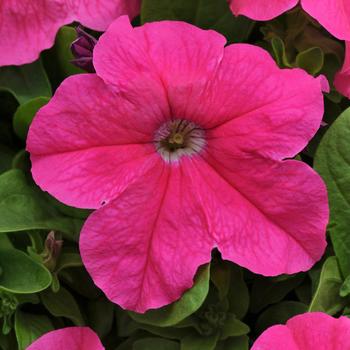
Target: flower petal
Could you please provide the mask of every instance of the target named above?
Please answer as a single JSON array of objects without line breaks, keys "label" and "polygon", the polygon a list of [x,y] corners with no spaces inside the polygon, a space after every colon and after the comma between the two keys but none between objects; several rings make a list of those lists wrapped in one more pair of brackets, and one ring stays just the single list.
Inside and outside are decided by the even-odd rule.
[{"label": "flower petal", "polygon": [[76,10],[76,19],[84,25],[92,29],[102,31],[106,30],[109,25],[117,18],[122,15],[128,15],[132,19],[137,16],[140,12],[141,0],[79,0],[77,3],[78,7]]},{"label": "flower petal", "polygon": [[168,21],[149,23],[137,28],[132,28],[127,17],[121,17],[112,24],[107,31],[100,39],[94,50],[94,64],[97,74],[110,84],[132,96],[140,94],[148,96],[151,104],[156,102],[164,115],[176,118],[189,117],[188,107],[195,108],[194,103],[198,100],[197,96],[202,93],[203,89],[213,76],[222,58],[225,42],[225,38],[216,32],[203,30],[183,22]]},{"label": "flower petal", "polygon": [[149,109],[148,104],[142,105],[136,101],[130,101],[125,99],[109,89],[100,78],[92,74],[71,76],[63,82],[50,102],[38,112],[31,125],[27,141],[27,149],[31,154],[33,176],[37,184],[63,202],[69,205],[87,208],[97,208],[114,198],[121,191],[151,166],[158,159],[153,142],[154,125],[158,123],[156,119],[151,117],[154,111]]},{"label": "flower petal", "polygon": [[304,10],[310,15],[314,18],[326,29],[334,36],[342,40],[350,40],[350,2],[346,0],[320,0],[316,1],[312,0],[301,0],[301,4]]},{"label": "flower petal", "polygon": [[257,20],[261,20],[263,21],[270,20],[278,16],[284,12],[296,6],[299,0],[268,0],[270,1],[262,0],[229,0],[230,7],[232,11],[236,16],[241,15]]},{"label": "flower petal", "polygon": [[212,121],[205,126],[211,130],[206,131],[208,139],[213,139],[212,143],[228,149],[235,154],[260,154],[266,157],[277,159],[292,157],[303,149],[314,135],[320,126],[324,110],[322,90],[324,86],[322,79],[315,79],[300,69],[279,69],[270,55],[263,49],[248,44],[236,44],[226,47],[223,60],[211,87],[211,98],[204,99],[198,103],[203,112],[211,110]]},{"label": "flower petal", "polygon": [[[245,159],[228,156],[220,150],[213,150],[208,148],[208,152],[205,156],[209,169],[203,173],[216,198],[208,199],[205,207],[209,218],[220,213],[222,223],[225,223],[224,230],[216,224],[218,248],[221,252],[224,259],[230,260],[257,273],[270,276],[286,273],[291,274],[309,269],[323,255],[326,245],[325,235],[328,216],[327,192],[324,184],[319,175],[304,163],[290,160],[281,162],[270,161],[260,158]],[[204,192],[209,190],[202,186]]]},{"label": "flower petal", "polygon": [[85,327],[69,327],[49,332],[42,336],[30,345],[27,350],[78,350],[84,349],[95,350],[104,350],[103,346],[97,335],[89,328]]},{"label": "flower petal", "polygon": [[339,92],[345,96],[350,99],[350,41],[346,41],[346,47],[345,60],[342,68],[341,71],[336,74],[334,82],[334,85]]},{"label": "flower petal", "polygon": [[269,328],[257,339],[251,350],[279,350],[282,348],[286,350],[341,350],[350,348],[350,320],[346,317],[334,318],[324,313],[318,312],[313,313],[307,313],[293,317],[288,321],[286,325],[277,325]]},{"label": "flower petal", "polygon": [[189,158],[173,167],[161,160],[158,166],[126,190],[114,201],[93,213],[86,222],[80,235],[80,250],[84,264],[97,286],[101,288],[110,300],[129,310],[144,312],[151,308],[157,308],[177,300],[186,290],[192,286],[195,273],[199,266],[210,261],[214,238],[207,234],[207,220],[200,201],[196,196],[197,181],[196,174],[192,174],[191,160]]},{"label": "flower petal", "polygon": [[60,26],[72,21],[71,16],[67,10],[64,0],[49,1],[45,0],[28,1],[18,0],[1,1],[0,6],[0,66],[11,65],[20,65],[31,62],[37,59],[41,51],[50,47],[53,45],[56,33]]}]

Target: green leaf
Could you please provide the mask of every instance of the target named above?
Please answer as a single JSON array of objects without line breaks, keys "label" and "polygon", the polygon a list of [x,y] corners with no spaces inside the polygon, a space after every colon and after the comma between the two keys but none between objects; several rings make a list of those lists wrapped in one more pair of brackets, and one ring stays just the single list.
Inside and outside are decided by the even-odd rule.
[{"label": "green leaf", "polygon": [[342,297],[346,297],[350,295],[350,274],[345,280],[340,289],[340,296]]},{"label": "green leaf", "polygon": [[171,0],[145,0],[142,2],[141,21],[143,23],[164,20],[179,20],[191,23],[202,28],[215,30],[225,35],[229,42],[241,42],[246,40],[249,36],[254,26],[254,22],[243,16],[235,17],[230,10],[226,0],[179,0],[175,1]]},{"label": "green leaf", "polygon": [[60,255],[56,267],[55,272],[57,273],[63,270],[64,269],[71,267],[78,267],[83,266],[83,265],[80,254],[78,253],[71,252],[67,251],[63,251]]},{"label": "green leaf", "polygon": [[50,97],[52,93],[50,84],[40,59],[34,62],[29,64],[18,66],[10,66],[0,67],[0,90],[6,90],[14,95],[20,104],[23,104],[37,97]]},{"label": "green leaf", "polygon": [[47,288],[51,283],[52,278],[50,272],[42,265],[21,251],[16,249],[0,249],[0,289],[10,292],[22,294],[39,292]]},{"label": "green leaf", "polygon": [[58,65],[64,77],[75,74],[86,73],[83,70],[73,65],[71,61],[74,57],[71,51],[70,47],[72,42],[77,38],[77,34],[75,29],[71,27],[67,26],[63,26],[57,34],[55,44],[53,48],[53,51],[58,62]]},{"label": "green leaf", "polygon": [[8,171],[0,176],[0,232],[12,232],[39,229],[55,230],[63,232],[75,237],[79,232],[82,221],[66,217],[60,214],[57,209],[51,206],[46,199],[45,195],[37,189],[28,185],[25,176],[21,171],[16,169]]},{"label": "green leaf", "polygon": [[319,311],[324,312],[330,315],[334,315],[344,308],[347,302],[347,298],[342,298],[339,294],[343,282],[336,257],[333,256],[328,258],[323,265],[318,286],[316,291],[313,297],[308,311],[312,312],[315,311]]},{"label": "green leaf", "polygon": [[13,127],[15,132],[22,140],[26,140],[27,135],[29,127],[35,115],[39,109],[43,106],[48,103],[49,99],[48,97],[38,97],[25,103],[19,106],[14,116],[13,121]]},{"label": "green leaf", "polygon": [[284,43],[281,38],[277,37],[273,37],[271,40],[271,44],[275,59],[279,67],[283,68],[286,67],[292,67],[292,66],[289,61],[287,56],[285,47]]},{"label": "green leaf", "polygon": [[251,312],[256,313],[260,312],[264,308],[268,305],[276,303],[282,300],[288,293],[299,285],[303,281],[304,277],[303,275],[297,275],[288,278],[281,281],[276,281],[270,278],[265,278],[261,277],[256,279],[253,284],[251,296],[251,303],[250,308]]},{"label": "green leaf", "polygon": [[221,332],[220,339],[224,340],[230,337],[235,337],[245,335],[250,332],[250,328],[244,323],[237,319],[235,315],[228,313],[226,316],[225,322],[223,328],[222,326]]},{"label": "green leaf", "polygon": [[146,338],[135,341],[132,348],[134,350],[180,350],[180,344],[174,341],[169,340],[160,338]]},{"label": "green leaf", "polygon": [[67,290],[61,286],[59,290],[55,293],[49,289],[44,291],[40,294],[41,301],[46,308],[53,316],[58,317],[64,317],[69,319],[77,326],[84,326],[85,322],[81,313],[79,307],[71,293]]},{"label": "green leaf", "polygon": [[30,314],[17,310],[15,317],[15,328],[16,336],[18,344],[18,350],[24,350],[32,343],[37,339],[44,334],[53,330],[54,328],[50,320],[47,316],[41,315]]},{"label": "green leaf", "polygon": [[209,336],[204,336],[197,334],[199,335],[191,335],[186,337],[181,340],[181,350],[214,350],[216,346],[219,337],[218,334],[216,334]]},{"label": "green leaf", "polygon": [[249,338],[246,336],[243,336],[239,337],[233,337],[229,338],[224,341],[220,341],[217,345],[215,349],[216,350],[248,350],[249,344]]},{"label": "green leaf", "polygon": [[163,327],[173,326],[183,320],[188,316],[197,311],[204,301],[208,293],[209,287],[209,264],[200,269],[196,276],[194,286],[183,295],[180,300],[168,306],[159,309],[147,311],[145,314],[139,314],[132,312],[128,313],[135,321],[151,325]]},{"label": "green leaf", "polygon": [[246,314],[248,310],[250,300],[248,288],[244,280],[243,276],[243,272],[241,268],[236,265],[230,264],[230,268],[231,274],[230,283],[231,285],[228,294],[227,298],[229,302],[229,311],[234,314],[235,314],[238,319],[242,319]]},{"label": "green leaf", "polygon": [[350,275],[350,237],[349,233],[350,221],[350,123],[350,107],[341,114],[328,130],[322,139],[315,156],[314,167],[322,177],[326,183],[328,191],[330,208],[330,222],[328,228],[329,234],[332,241],[335,253],[338,259],[341,270],[344,276]]},{"label": "green leaf", "polygon": [[291,301],[284,301],[274,305],[266,309],[259,317],[255,326],[257,334],[261,334],[264,330],[275,324],[284,324],[289,319],[294,316],[298,314],[305,313],[307,310],[307,305],[299,302]]},{"label": "green leaf", "polygon": [[301,68],[308,72],[309,74],[314,75],[315,75],[320,72],[323,67],[324,61],[324,54],[322,50],[318,47],[314,47],[299,53],[296,58],[296,63],[297,67]]},{"label": "green leaf", "polygon": [[105,337],[111,330],[113,326],[115,309],[111,303],[104,298],[98,298],[97,300],[93,300],[89,302],[88,307],[88,312],[89,326],[98,334],[101,339]]},{"label": "green leaf", "polygon": [[11,169],[12,165],[12,161],[15,155],[15,151],[8,147],[0,144],[0,174],[6,171]]}]

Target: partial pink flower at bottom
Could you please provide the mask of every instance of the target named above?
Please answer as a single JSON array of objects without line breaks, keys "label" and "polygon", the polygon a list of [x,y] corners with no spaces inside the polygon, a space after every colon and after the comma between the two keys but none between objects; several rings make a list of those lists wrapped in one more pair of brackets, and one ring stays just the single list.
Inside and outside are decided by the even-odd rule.
[{"label": "partial pink flower at bottom", "polygon": [[97,335],[89,328],[85,327],[70,327],[52,331],[42,336],[31,344],[26,350],[104,350],[103,346]]},{"label": "partial pink flower at bottom", "polygon": [[[346,0],[300,0],[301,6],[304,10],[306,12],[315,19],[327,30],[333,35],[339,39],[344,40],[350,40],[350,1]],[[243,15],[256,20],[270,20],[291,9],[299,3],[299,0],[228,0],[232,12],[236,15]]]},{"label": "partial pink flower at bottom", "polygon": [[294,317],[289,320],[286,325],[279,325],[273,326],[266,330],[255,342],[251,350],[338,350],[346,350],[350,349],[350,319],[346,317],[334,318],[324,313],[319,312],[302,314]]},{"label": "partial pink flower at bottom", "polygon": [[55,36],[59,28],[74,21],[78,21],[89,28],[97,30],[105,30],[111,22],[119,16],[127,14],[132,18],[138,14],[140,6],[140,0],[0,0],[0,66],[13,65],[19,65],[29,63],[37,59],[41,51],[52,46],[54,42]]},{"label": "partial pink flower at bottom", "polygon": [[350,42],[346,42],[346,45],[345,60],[342,68],[341,71],[336,74],[334,82],[335,87],[339,92],[345,96],[350,99]]},{"label": "partial pink flower at bottom", "polygon": [[98,209],[88,218],[81,232],[80,247],[83,262],[96,283],[110,299],[125,308],[141,312],[168,304],[178,299],[191,286],[198,267],[210,261],[212,249],[218,248],[224,259],[233,261],[257,273],[270,276],[307,270],[322,256],[326,245],[325,232],[328,219],[327,191],[320,177],[306,164],[291,159],[304,148],[319,128],[323,113],[322,79],[315,79],[300,69],[280,70],[266,50],[242,43],[225,47],[225,38],[214,31],[206,31],[182,22],[155,22],[133,29],[127,17],[122,17],[112,24],[96,45],[93,60],[97,74],[75,75],[64,81],[50,102],[38,112],[30,128],[27,145],[32,161],[32,173],[39,186],[66,204],[78,207]]}]

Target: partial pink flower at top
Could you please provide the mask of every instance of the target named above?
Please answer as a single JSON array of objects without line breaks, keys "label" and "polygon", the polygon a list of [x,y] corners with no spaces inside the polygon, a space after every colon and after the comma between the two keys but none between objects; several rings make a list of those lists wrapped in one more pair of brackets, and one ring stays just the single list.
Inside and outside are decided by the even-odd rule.
[{"label": "partial pink flower at top", "polygon": [[39,186],[66,204],[78,207],[98,209],[88,218],[81,232],[80,249],[84,263],[95,282],[111,300],[125,308],[141,312],[173,302],[192,286],[195,273],[199,266],[210,261],[212,248],[218,248],[223,257],[258,273],[270,276],[307,270],[322,256],[326,245],[325,232],[328,216],[327,193],[321,178],[304,163],[290,159],[303,149],[319,128],[323,113],[322,80],[313,78],[300,69],[280,70],[266,50],[251,45],[237,44],[225,47],[225,38],[215,31],[206,31],[182,22],[155,22],[133,29],[127,17],[121,17],[112,24],[96,45],[93,60],[97,74],[75,75],[64,81],[51,101],[38,112],[30,128],[27,145],[32,161],[32,173]]},{"label": "partial pink flower at top", "polygon": [[60,27],[74,21],[78,21],[89,28],[102,31],[106,29],[111,22],[119,16],[127,14],[132,18],[138,14],[141,0],[37,0],[33,1],[15,0],[2,0],[0,3],[0,66],[11,65],[19,65],[29,63],[37,59],[41,51],[52,46],[57,32]]},{"label": "partial pink flower at top", "polygon": [[104,350],[103,346],[97,335],[89,328],[85,327],[69,327],[49,332],[42,336],[31,344],[26,350]]},{"label": "partial pink flower at top", "polygon": [[255,342],[251,350],[317,350],[346,350],[350,349],[350,319],[346,317],[334,318],[324,313],[319,312],[302,314],[294,317],[289,320],[286,325],[278,325],[268,328]]},{"label": "partial pink flower at top", "polygon": [[345,59],[343,66],[340,72],[337,73],[335,77],[334,84],[336,88],[339,92],[345,96],[350,99],[350,42],[346,42],[346,46]]},{"label": "partial pink flower at top", "polygon": [[[344,40],[350,40],[350,1],[344,0],[300,0],[301,6],[308,14],[314,18],[333,35],[339,39]],[[289,10],[299,3],[299,0],[228,0],[232,12],[236,15],[243,15],[256,20],[270,20]]]}]

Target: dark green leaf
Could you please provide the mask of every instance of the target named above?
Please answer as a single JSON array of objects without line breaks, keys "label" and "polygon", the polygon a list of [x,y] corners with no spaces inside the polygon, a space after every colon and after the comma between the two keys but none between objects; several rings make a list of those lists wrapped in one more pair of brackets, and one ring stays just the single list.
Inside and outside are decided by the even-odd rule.
[{"label": "dark green leaf", "polygon": [[235,337],[245,335],[249,333],[250,329],[246,324],[237,319],[235,315],[228,313],[226,316],[225,322],[223,328],[222,326],[221,332],[220,339],[224,340],[230,337]]},{"label": "dark green leaf", "polygon": [[47,316],[41,315],[30,314],[17,310],[15,317],[15,328],[16,336],[18,344],[18,350],[24,350],[32,343],[42,335],[48,332],[53,330],[54,328],[50,320]]},{"label": "dark green leaf", "polygon": [[100,299],[90,301],[88,305],[88,314],[89,324],[92,329],[98,334],[101,339],[105,337],[111,330],[113,325],[115,309],[114,305],[110,302],[103,298],[98,298]]},{"label": "dark green leaf", "polygon": [[12,232],[38,229],[57,230],[73,236],[79,232],[82,221],[66,217],[62,215],[53,207],[49,205],[44,195],[37,189],[28,185],[24,174],[19,170],[12,170],[0,175],[0,232]]},{"label": "dark green leaf", "polygon": [[64,317],[69,319],[77,326],[81,326],[85,325],[85,322],[80,311],[79,307],[76,302],[74,298],[70,292],[61,286],[59,290],[55,293],[50,289],[43,291],[40,295],[42,303],[51,314],[56,317]]},{"label": "dark green leaf", "polygon": [[244,16],[234,17],[230,10],[226,0],[180,0],[176,1],[170,0],[144,0],[142,4],[141,19],[142,23],[164,20],[179,20],[191,23],[205,29],[213,29],[225,35],[229,42],[241,42],[246,40],[249,36],[255,23]]},{"label": "dark green leaf", "polygon": [[156,338],[147,338],[139,340],[138,340],[134,342],[132,350],[180,350],[180,344],[174,341],[166,340],[168,339]]},{"label": "dark green leaf", "polygon": [[284,301],[274,305],[268,308],[260,315],[258,319],[255,327],[258,334],[260,334],[269,327],[275,324],[284,324],[289,319],[294,316],[298,314],[305,313],[307,310],[307,305],[299,302],[291,301]]},{"label": "dark green leaf", "polygon": [[204,336],[197,334],[199,335],[194,335],[188,336],[182,339],[181,342],[181,350],[214,350],[216,346],[219,337],[218,334],[216,334],[209,336]]},{"label": "dark green leaf", "polygon": [[40,60],[33,63],[20,66],[6,66],[0,68],[0,89],[9,91],[15,96],[20,104],[23,104],[37,97],[50,97],[52,92],[46,73]]},{"label": "dark green leaf", "polygon": [[243,336],[239,337],[235,337],[229,338],[224,341],[220,341],[217,345],[215,349],[216,350],[248,350],[249,342],[249,338],[246,336]]}]

